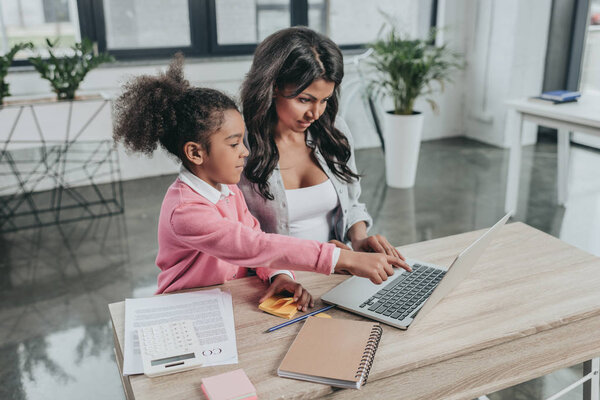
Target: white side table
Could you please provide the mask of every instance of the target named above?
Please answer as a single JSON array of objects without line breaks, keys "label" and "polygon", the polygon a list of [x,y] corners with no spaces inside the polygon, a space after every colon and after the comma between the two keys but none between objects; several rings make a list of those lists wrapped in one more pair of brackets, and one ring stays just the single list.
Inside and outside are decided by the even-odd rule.
[{"label": "white side table", "polygon": [[510,139],[510,152],[505,203],[505,212],[511,211],[516,212],[519,189],[521,162],[521,146],[523,122],[527,120],[538,125],[558,129],[558,144],[557,148],[558,162],[558,203],[562,205],[566,203],[568,191],[569,150],[571,132],[580,132],[600,136],[600,96],[587,94],[581,97],[578,102],[554,105],[550,103],[547,104],[525,98],[506,102],[509,108],[507,116],[506,134]]}]

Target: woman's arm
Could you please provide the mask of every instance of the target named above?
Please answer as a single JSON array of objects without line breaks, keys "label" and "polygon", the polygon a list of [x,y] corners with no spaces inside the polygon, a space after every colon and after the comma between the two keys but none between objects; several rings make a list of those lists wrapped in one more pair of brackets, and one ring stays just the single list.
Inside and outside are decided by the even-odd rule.
[{"label": "woman's arm", "polygon": [[349,230],[348,235],[352,244],[352,248],[357,251],[374,252],[395,256],[403,260],[405,260],[404,256],[393,246],[389,242],[384,236],[378,234],[370,236],[367,235],[366,225],[363,221],[355,223]]},{"label": "woman's arm", "polygon": [[[405,259],[398,251],[383,235],[376,235],[368,236],[368,230],[372,224],[372,218],[368,213],[365,205],[359,202],[361,191],[360,181],[358,180],[348,184],[349,208],[347,220],[347,229],[344,240],[352,242],[352,248],[357,251],[363,251],[383,253],[401,258],[403,260]],[[350,147],[351,154],[348,162],[348,166],[353,172],[357,172],[355,161],[353,139],[349,129],[343,120],[339,117],[336,121],[336,126],[344,133],[348,140]]]},{"label": "woman's arm", "polygon": [[359,221],[352,225],[348,230],[347,234],[348,238],[352,244],[352,247],[355,248],[355,243],[368,237],[367,230],[367,224],[363,221]]},{"label": "woman's arm", "polygon": [[[351,230],[356,230],[352,233],[357,237],[363,235],[366,237],[368,229],[372,226],[372,219],[367,210],[365,204],[360,202],[361,189],[360,180],[357,179],[347,184],[348,200],[348,210],[346,218],[346,231],[342,240],[345,242],[352,241],[351,235]],[[343,120],[338,117],[335,122],[336,128],[340,130],[347,138],[350,148],[350,157],[346,165],[355,173],[357,173],[357,168],[355,163],[354,144],[353,138],[349,128]],[[359,222],[363,226],[356,226]]]}]

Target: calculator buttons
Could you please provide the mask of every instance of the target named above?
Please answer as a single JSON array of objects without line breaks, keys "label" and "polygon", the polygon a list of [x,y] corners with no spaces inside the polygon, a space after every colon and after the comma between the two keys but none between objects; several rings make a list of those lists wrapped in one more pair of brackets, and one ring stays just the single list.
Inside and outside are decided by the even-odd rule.
[{"label": "calculator buttons", "polygon": [[200,354],[200,346],[192,321],[188,320],[171,322],[164,324],[143,327],[138,329],[138,336],[144,369],[145,374],[152,377],[181,371],[201,366]]}]

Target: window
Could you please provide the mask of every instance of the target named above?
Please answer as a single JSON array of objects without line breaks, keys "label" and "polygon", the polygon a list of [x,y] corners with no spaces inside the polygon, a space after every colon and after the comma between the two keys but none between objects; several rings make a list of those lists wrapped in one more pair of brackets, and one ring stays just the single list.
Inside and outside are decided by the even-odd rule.
[{"label": "window", "polygon": [[103,0],[103,4],[105,20],[106,47],[110,50],[171,47],[191,47],[190,24],[190,18],[187,0]]},{"label": "window", "polygon": [[415,17],[416,3],[409,0],[373,0],[368,2],[361,0],[308,0],[308,26],[315,30],[325,34],[342,47],[356,47],[361,44],[375,41],[382,26],[386,21],[386,14],[395,22],[402,23],[404,19]]},{"label": "window", "polygon": [[100,50],[107,50],[120,59],[140,57],[171,56],[178,48],[188,55],[205,56],[235,54],[251,54],[258,43],[270,34],[280,29],[295,25],[306,25],[329,36],[343,48],[356,48],[375,39],[385,18],[382,11],[397,17],[414,18],[417,7],[412,0],[375,0],[367,2],[358,0],[77,0],[82,9],[85,2],[92,8],[92,12],[81,18],[82,35],[98,41]]},{"label": "window", "polygon": [[[191,56],[205,56],[235,54],[251,54],[258,43],[270,34],[280,29],[294,25],[306,25],[329,36],[343,48],[356,48],[375,39],[385,18],[382,11],[401,21],[417,17],[415,1],[409,0],[374,0],[367,2],[360,0],[35,0],[0,0],[0,53],[6,52],[10,45],[19,41],[33,41],[38,47],[43,47],[45,38],[60,39],[60,45],[66,49],[85,36],[98,43],[99,51],[107,51],[119,59],[170,57],[178,49]],[[26,59],[30,54],[21,53],[18,58]]]},{"label": "window", "polygon": [[290,4],[289,0],[261,0],[251,1],[225,0],[216,0],[216,13],[217,41],[218,45],[247,44],[257,44],[270,34],[280,29],[285,28],[290,26]]},{"label": "window", "polygon": [[[1,0],[0,5],[0,54],[6,54],[14,44],[24,42],[32,42],[36,47],[44,48],[46,38],[53,40],[59,40],[59,52],[66,49],[80,40],[77,17],[77,0],[44,0],[40,1],[22,0]],[[37,51],[20,51],[16,56],[15,60],[24,60],[37,53]]]},{"label": "window", "polygon": [[71,21],[70,17],[69,4],[67,0],[43,0],[44,15],[44,19],[46,23],[56,23],[67,22],[67,23]]}]

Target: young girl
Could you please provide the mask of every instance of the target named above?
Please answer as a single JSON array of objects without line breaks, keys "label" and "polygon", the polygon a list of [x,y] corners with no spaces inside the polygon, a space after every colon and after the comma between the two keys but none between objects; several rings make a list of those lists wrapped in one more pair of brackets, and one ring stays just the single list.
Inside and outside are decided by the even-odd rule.
[{"label": "young girl", "polygon": [[257,221],[249,212],[242,194],[235,185],[239,181],[248,151],[243,143],[245,127],[241,116],[233,100],[222,93],[212,89],[191,87],[183,76],[183,57],[178,55],[166,73],[158,76],[142,76],[126,84],[124,92],[116,102],[114,138],[131,150],[151,154],[159,143],[182,162],[180,175],[169,188],[164,198],[159,219],[158,234],[159,249],[156,263],[160,269],[157,294],[197,287],[221,284],[229,280],[246,276],[251,267],[261,279],[273,281],[261,301],[273,294],[285,291],[292,292],[301,310],[313,305],[312,297],[282,269],[308,270],[326,274],[336,271],[367,277],[378,284],[394,273],[390,264],[408,268],[404,262],[396,257],[339,250],[332,244],[261,232]]}]

